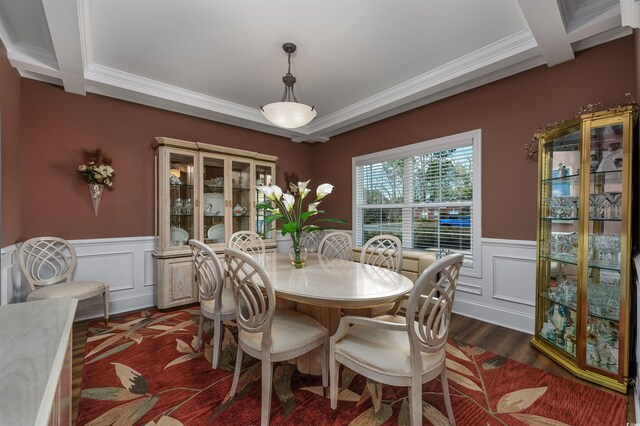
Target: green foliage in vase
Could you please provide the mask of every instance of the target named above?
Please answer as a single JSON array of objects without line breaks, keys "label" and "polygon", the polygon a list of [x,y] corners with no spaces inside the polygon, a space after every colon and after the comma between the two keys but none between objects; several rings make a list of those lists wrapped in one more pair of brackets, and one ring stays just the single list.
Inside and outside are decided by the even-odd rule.
[{"label": "green foliage in vase", "polygon": [[326,213],[317,207],[321,203],[322,199],[331,193],[333,189],[333,185],[326,183],[319,185],[316,190],[316,196],[315,200],[307,205],[306,210],[303,206],[303,201],[311,191],[307,187],[310,181],[300,182],[296,185],[290,185],[290,193],[283,193],[282,189],[276,185],[262,186],[257,187],[265,196],[273,204],[261,203],[256,206],[259,209],[264,209],[270,213],[265,219],[265,224],[269,224],[275,220],[283,219],[282,231],[282,235],[290,234],[295,246],[299,245],[299,237],[301,232],[319,230],[324,229],[316,223],[321,222],[341,223],[346,224],[345,220],[328,218],[315,219],[313,223],[307,224],[305,223],[316,215]]}]

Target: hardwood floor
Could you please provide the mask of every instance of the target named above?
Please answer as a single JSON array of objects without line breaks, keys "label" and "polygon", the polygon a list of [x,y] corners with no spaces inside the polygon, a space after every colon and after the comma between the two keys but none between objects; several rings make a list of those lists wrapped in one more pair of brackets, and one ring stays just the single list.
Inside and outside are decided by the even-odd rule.
[{"label": "hardwood floor", "polygon": [[[546,372],[605,390],[611,392],[607,389],[575,377],[544,355],[529,345],[531,336],[527,334],[470,318],[453,314],[450,330],[450,337],[467,343],[471,345],[478,346],[497,354],[538,368]],[[74,426],[76,424],[79,402],[79,396],[82,378],[83,360],[85,351],[88,321],[74,323],[73,336],[73,381],[72,398]],[[630,389],[627,396],[627,422],[635,422],[633,393]]]}]

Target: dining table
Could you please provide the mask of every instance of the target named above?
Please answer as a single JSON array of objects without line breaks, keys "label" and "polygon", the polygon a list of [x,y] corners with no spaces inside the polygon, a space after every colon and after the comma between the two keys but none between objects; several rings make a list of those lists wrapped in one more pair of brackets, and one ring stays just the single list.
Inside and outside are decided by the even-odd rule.
[{"label": "dining table", "polygon": [[[330,334],[334,333],[338,327],[342,308],[367,308],[395,302],[411,290],[414,285],[410,279],[394,271],[381,267],[325,257],[316,253],[309,253],[303,268],[294,269],[287,253],[263,253],[254,257],[264,269],[276,294],[278,307],[298,310],[314,318],[327,328]],[[297,367],[300,372],[308,374],[320,374],[320,349],[297,359]]]}]

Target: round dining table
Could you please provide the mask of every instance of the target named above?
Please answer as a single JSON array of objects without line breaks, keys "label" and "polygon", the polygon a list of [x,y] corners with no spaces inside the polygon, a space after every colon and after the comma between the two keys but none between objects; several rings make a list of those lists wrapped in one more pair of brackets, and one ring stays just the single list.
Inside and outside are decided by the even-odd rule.
[{"label": "round dining table", "polygon": [[[331,335],[335,332],[339,324],[341,308],[366,308],[395,302],[412,289],[414,283],[405,276],[385,268],[337,259],[328,258],[314,253],[309,254],[303,268],[295,270],[287,253],[265,253],[256,256],[257,261],[266,271],[278,299],[278,306],[300,311],[316,319],[328,329]],[[319,351],[308,356],[300,357],[297,362],[298,370],[310,374],[320,374]]]}]

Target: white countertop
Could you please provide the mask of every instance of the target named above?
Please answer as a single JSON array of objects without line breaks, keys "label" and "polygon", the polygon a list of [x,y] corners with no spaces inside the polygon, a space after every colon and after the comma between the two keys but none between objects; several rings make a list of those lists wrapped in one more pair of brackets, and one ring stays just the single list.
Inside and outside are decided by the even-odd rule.
[{"label": "white countertop", "polygon": [[48,420],[71,332],[77,304],[76,299],[51,299],[0,306],[0,424],[13,425],[46,425]]}]

